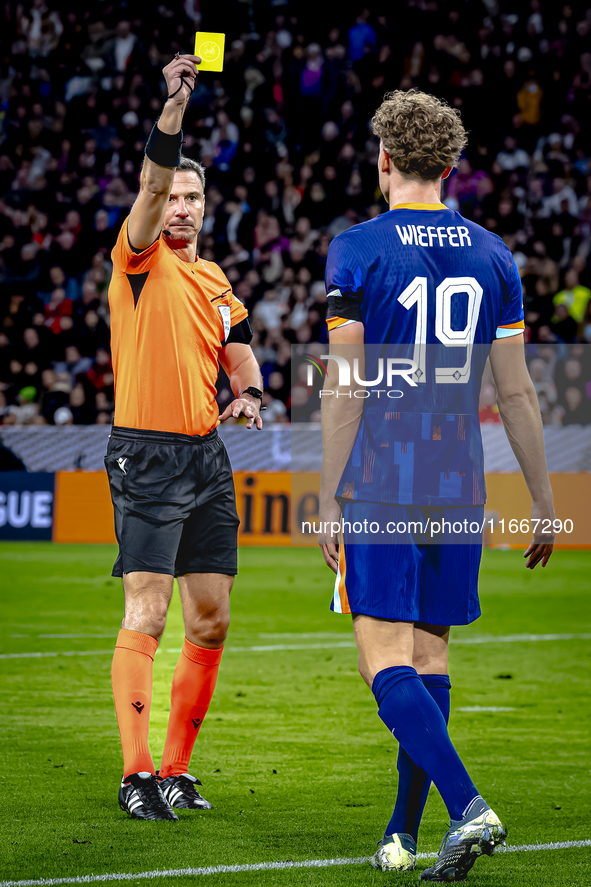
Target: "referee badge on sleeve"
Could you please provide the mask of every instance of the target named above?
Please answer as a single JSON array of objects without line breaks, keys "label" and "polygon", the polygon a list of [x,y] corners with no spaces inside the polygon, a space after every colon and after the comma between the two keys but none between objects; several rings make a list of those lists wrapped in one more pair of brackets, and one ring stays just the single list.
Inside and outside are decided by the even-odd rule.
[{"label": "referee badge on sleeve", "polygon": [[228,338],[230,332],[231,326],[231,310],[230,306],[224,305],[220,305],[218,309],[222,318],[224,333],[223,341],[226,342]]}]

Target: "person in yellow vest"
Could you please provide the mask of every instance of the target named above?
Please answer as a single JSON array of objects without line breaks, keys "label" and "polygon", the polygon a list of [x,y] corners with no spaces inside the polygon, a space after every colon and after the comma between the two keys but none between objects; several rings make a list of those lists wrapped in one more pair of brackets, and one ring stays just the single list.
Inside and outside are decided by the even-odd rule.
[{"label": "person in yellow vest", "polygon": [[[570,268],[565,275],[565,288],[556,294],[553,299],[553,303],[555,308],[559,305],[564,305],[568,308],[568,312],[575,321],[580,324],[583,320],[585,316],[588,304],[591,298],[591,289],[580,284],[578,272],[573,268]],[[553,324],[559,320],[556,314],[552,319]]]},{"label": "person in yellow vest", "polygon": [[520,123],[533,126],[537,125],[541,118],[541,104],[543,96],[543,89],[532,74],[525,82],[517,94],[517,103],[519,110]]}]

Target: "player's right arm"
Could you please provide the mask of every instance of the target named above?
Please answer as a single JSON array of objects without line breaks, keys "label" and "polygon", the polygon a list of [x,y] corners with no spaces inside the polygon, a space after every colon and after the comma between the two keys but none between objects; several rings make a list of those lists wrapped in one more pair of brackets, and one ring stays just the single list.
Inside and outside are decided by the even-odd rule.
[{"label": "player's right arm", "polygon": [[[491,365],[498,393],[498,406],[510,444],[523,473],[532,501],[532,520],[553,521],[555,517],[552,494],[545,458],[543,430],[537,397],[525,361],[523,334],[506,338],[496,339],[492,346],[490,357]],[[553,538],[541,538],[539,532],[523,555],[529,559],[526,567],[533,569],[540,560],[545,568],[553,550]]]},{"label": "player's right arm", "polygon": [[354,374],[350,374],[349,384],[341,386],[338,359],[343,357],[351,369],[358,362],[358,378],[363,379],[365,366],[365,334],[361,308],[364,296],[364,277],[359,258],[349,247],[345,238],[337,237],[331,243],[328,254],[326,276],[328,309],[327,314],[331,358],[327,362],[327,375],[324,381],[321,408],[323,451],[319,512],[321,527],[319,542],[326,564],[336,573],[338,568],[338,534],[332,531],[341,519],[341,507],[334,498],[357,435],[363,410],[363,399],[355,394],[364,387],[354,381]]},{"label": "player's right arm", "polygon": [[[319,542],[326,565],[336,574],[338,566],[338,534],[332,531],[341,518],[341,507],[334,498],[344,470],[356,439],[363,410],[363,399],[356,396],[356,392],[365,389],[352,379],[348,386],[339,385],[339,369],[336,360],[327,360],[327,377],[323,384],[323,390],[332,394],[322,397],[321,410],[323,454],[319,503],[319,521],[324,527],[319,534]],[[329,352],[332,357],[343,357],[351,368],[358,361],[358,378],[363,379],[365,367],[364,326],[360,321],[334,328],[329,334],[330,347]]]},{"label": "player's right arm", "polygon": [[[173,156],[177,142],[179,154],[181,138],[180,134],[183,115],[191,95],[196,77],[195,64],[200,62],[200,57],[186,55],[173,59],[163,70],[170,98],[166,102],[161,116],[150,138],[140,178],[140,192],[131,210],[128,220],[128,239],[135,250],[147,249],[160,235],[163,218],[172,186],[176,167]],[[158,160],[168,163],[172,159],[172,165],[161,165]],[[150,151],[150,141],[153,147]]]}]

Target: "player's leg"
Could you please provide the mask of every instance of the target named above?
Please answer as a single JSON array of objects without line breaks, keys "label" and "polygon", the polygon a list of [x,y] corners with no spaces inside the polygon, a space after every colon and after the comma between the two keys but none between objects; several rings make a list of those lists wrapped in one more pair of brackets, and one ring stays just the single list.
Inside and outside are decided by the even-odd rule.
[{"label": "player's leg", "polygon": [[173,806],[189,809],[208,809],[212,806],[195,789],[196,784],[201,784],[197,778],[189,775],[189,765],[194,745],[213,696],[230,619],[230,591],[235,577],[221,574],[210,573],[206,574],[187,574],[178,578],[183,610],[185,637],[172,682],[170,711],[166,739],[159,774],[164,795]]},{"label": "player's leg", "polygon": [[[428,548],[410,539],[390,546],[348,544],[345,537],[346,596],[354,615],[354,625],[362,675],[376,696],[380,716],[414,763],[435,782],[450,812],[453,827],[446,839],[450,847],[456,837],[462,845],[449,865],[444,858],[422,876],[453,880],[464,876],[480,852],[490,852],[505,834],[498,819],[482,800],[450,740],[444,716],[413,666],[415,622],[444,625],[471,622],[479,613],[474,583],[466,581],[461,593],[441,598],[441,577],[446,573],[448,583],[460,578],[463,566],[434,564],[431,572],[425,570]],[[411,836],[384,835],[373,863],[382,869],[397,870],[414,867],[415,845],[404,846],[401,841],[413,842]],[[463,830],[468,818],[478,823],[479,835],[475,852],[463,840]],[[344,520],[380,520],[380,516],[360,513],[356,504],[345,508]],[[424,602],[423,592],[432,574],[439,578],[432,589],[432,598]],[[479,570],[472,557],[468,562],[470,577]],[[451,607],[452,619],[438,616]],[[393,508],[391,520],[398,519],[397,509]],[[456,551],[451,560],[461,562]],[[443,868],[434,871],[441,861]],[[400,518],[409,520],[405,512]]]},{"label": "player's leg", "polygon": [[[390,523],[399,525],[406,517],[406,508],[366,503],[347,503],[344,508],[343,540],[339,552],[339,566],[331,608],[340,613],[360,613],[376,617],[374,624],[377,631],[385,632],[384,661],[375,665],[376,669],[392,665],[392,655],[396,655],[396,665],[411,666],[413,661],[413,624],[419,613],[417,588],[420,559],[409,535],[396,537],[397,544],[375,544],[375,535],[367,545],[362,534],[353,534],[353,528],[361,526],[365,520],[370,527],[373,521],[384,526]],[[378,849],[372,860],[373,865],[385,871],[407,871],[416,867],[416,840],[408,834],[386,831],[378,844]],[[364,658],[364,645],[360,641],[360,670],[371,686],[370,664]],[[355,630],[362,629],[362,620],[358,616],[354,622]]]},{"label": "player's leg", "polygon": [[460,820],[478,792],[452,744],[440,709],[427,690],[412,663],[412,651],[409,659],[408,651],[413,649],[414,626],[358,615],[354,619],[355,638],[360,654],[360,671],[376,697],[381,718],[415,763],[428,773],[440,792],[453,820]]},{"label": "player's leg", "polygon": [[185,522],[177,556],[176,571],[179,581],[185,628],[185,638],[173,679],[169,720],[160,773],[162,791],[173,806],[191,809],[211,807],[195,789],[198,779],[188,775],[189,763],[195,742],[213,695],[230,618],[230,593],[237,569],[237,533],[239,522],[236,510],[233,480],[230,464],[222,442],[218,438],[196,447],[194,455],[196,486],[198,490],[197,506]]},{"label": "player's leg", "polygon": [[[412,664],[426,688],[438,706],[446,722],[448,722],[450,706],[450,684],[448,674],[448,649],[449,627],[417,623],[414,627],[413,636],[413,655]],[[399,776],[397,793],[394,811],[385,831],[385,835],[410,835],[416,844],[420,822],[431,784],[431,780],[424,770],[415,764],[402,746],[399,746],[397,767]]]},{"label": "player's leg", "polygon": [[413,634],[413,666],[422,677],[430,674],[447,675],[448,669],[448,660],[450,627],[446,625],[433,625],[422,622],[415,622]]},{"label": "player's leg", "polygon": [[[453,625],[469,624],[481,615],[478,597],[478,572],[481,555],[480,539],[474,533],[468,540],[474,544],[446,544],[429,546],[424,560],[421,578],[421,618],[429,623],[442,622]],[[477,798],[461,817],[451,815],[450,828],[443,840],[437,862],[421,874],[421,880],[446,881],[463,880],[479,855],[492,853],[496,845],[504,840],[506,832],[498,817],[481,798]],[[470,527],[482,525],[482,507],[444,509],[443,517],[450,521],[467,520]]]}]

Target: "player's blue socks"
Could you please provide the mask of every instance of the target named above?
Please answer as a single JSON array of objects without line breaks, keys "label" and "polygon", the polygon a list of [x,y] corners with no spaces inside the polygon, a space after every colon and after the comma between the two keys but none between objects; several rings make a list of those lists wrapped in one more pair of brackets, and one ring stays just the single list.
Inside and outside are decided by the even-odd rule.
[{"label": "player's blue socks", "polygon": [[450,740],[444,716],[414,668],[407,666],[385,668],[375,676],[372,687],[379,709],[379,716],[415,764],[427,773],[440,792],[452,820],[461,820],[464,811],[473,799],[479,794]]},{"label": "player's blue socks", "polygon": [[[394,811],[385,831],[385,835],[400,834],[408,834],[417,842],[420,823],[432,781],[425,771],[416,765],[400,744],[397,765],[399,775],[397,795]],[[449,718],[451,684],[448,675],[435,674],[431,675],[420,675],[423,684],[438,706],[447,725]]]}]

